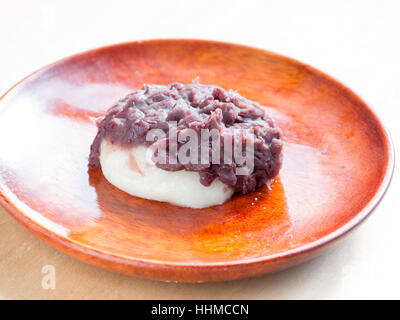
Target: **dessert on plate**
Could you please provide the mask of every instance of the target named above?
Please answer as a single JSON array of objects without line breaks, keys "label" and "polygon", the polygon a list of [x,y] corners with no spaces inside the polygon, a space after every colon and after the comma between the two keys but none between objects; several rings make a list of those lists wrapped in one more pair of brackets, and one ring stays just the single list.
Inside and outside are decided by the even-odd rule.
[{"label": "dessert on plate", "polygon": [[128,95],[109,109],[105,116],[97,120],[98,132],[92,144],[89,159],[89,163],[100,168],[108,181],[116,187],[134,196],[195,208],[202,208],[224,203],[236,193],[241,194],[249,193],[264,185],[270,185],[279,172],[282,159],[282,135],[280,129],[260,105],[241,96],[236,92],[209,85],[204,85],[194,82],[190,84],[173,83],[166,85],[144,85],[142,89]]}]

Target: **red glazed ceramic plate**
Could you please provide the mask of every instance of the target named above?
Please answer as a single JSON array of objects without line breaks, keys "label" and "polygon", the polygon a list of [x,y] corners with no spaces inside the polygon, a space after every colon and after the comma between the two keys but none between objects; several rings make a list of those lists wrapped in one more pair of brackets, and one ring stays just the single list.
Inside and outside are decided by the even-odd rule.
[{"label": "red glazed ceramic plate", "polygon": [[[388,186],[393,168],[393,149],[387,132],[371,109],[354,93],[328,76],[300,62],[266,51],[232,44],[197,40],[153,40],[115,45],[94,50],[65,59],[46,67],[26,78],[9,91],[0,101],[0,202],[18,221],[42,239],[68,254],[92,264],[127,274],[162,280],[187,281],[219,281],[252,276],[285,268],[315,256],[366,218],[379,202]],[[176,81],[189,84],[197,76],[203,84],[211,84],[236,90],[242,95],[263,105],[282,127],[285,139],[283,168],[271,191],[263,188],[251,194],[236,196],[226,204],[205,209],[192,209],[132,197],[110,185],[98,169],[88,168],[89,147],[97,131],[92,119],[104,113],[115,101],[146,83],[166,84]]]}]

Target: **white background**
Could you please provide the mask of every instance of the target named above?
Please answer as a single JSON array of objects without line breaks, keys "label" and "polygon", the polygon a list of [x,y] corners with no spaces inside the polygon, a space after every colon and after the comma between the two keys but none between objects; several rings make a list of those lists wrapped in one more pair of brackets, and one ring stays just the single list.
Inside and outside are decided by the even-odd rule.
[{"label": "white background", "polygon": [[[139,39],[160,38],[199,38],[241,43],[274,51],[310,64],[333,76],[355,91],[375,109],[391,131],[395,146],[400,144],[400,1],[225,1],[211,0],[183,1],[174,0],[162,1],[53,1],[38,0],[32,1],[0,0],[0,94],[29,73],[49,63],[74,53],[108,44]],[[58,254],[75,268],[67,276],[77,280],[77,274],[83,274],[88,280],[81,280],[80,290],[66,290],[60,281],[51,297],[72,297],[81,298],[84,292],[93,292],[102,287],[112,292],[123,286],[125,294],[112,296],[120,298],[255,298],[259,299],[400,298],[400,200],[400,175],[395,172],[391,186],[384,200],[374,214],[353,234],[331,251],[312,261],[286,271],[253,279],[213,284],[171,284],[119,276],[78,262],[55,251],[32,237],[29,244],[17,238],[5,239],[5,228],[0,230],[0,273],[11,272],[7,280],[0,279],[0,298],[46,297],[39,285],[24,273],[20,280],[3,261],[14,254],[24,252],[23,246],[35,246],[46,253],[47,260]],[[5,213],[1,210],[0,215],[16,233],[28,232],[7,217]],[[14,263],[29,266],[31,257],[22,254]],[[55,266],[61,275],[64,267],[60,264]]]}]

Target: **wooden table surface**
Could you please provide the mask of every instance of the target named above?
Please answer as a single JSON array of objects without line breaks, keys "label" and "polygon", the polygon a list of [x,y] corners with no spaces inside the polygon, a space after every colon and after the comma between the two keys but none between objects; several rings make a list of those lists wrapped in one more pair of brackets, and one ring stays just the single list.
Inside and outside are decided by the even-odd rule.
[{"label": "wooden table surface", "polygon": [[[400,142],[399,110],[400,92],[400,65],[398,61],[400,45],[397,40],[400,23],[397,16],[400,6],[397,1],[340,1],[329,4],[316,1],[300,2],[292,1],[271,2],[259,1],[209,1],[193,2],[179,1],[134,3],[130,1],[114,1],[111,7],[109,1],[29,1],[19,2],[2,0],[0,4],[0,34],[2,41],[0,53],[0,94],[29,73],[48,63],[77,52],[107,44],[138,39],[157,38],[205,38],[240,43],[260,47],[293,57],[321,69],[349,86],[370,104],[383,119],[391,132],[396,147]],[[263,299],[400,298],[400,258],[398,232],[400,221],[400,183],[399,174],[395,171],[392,184],[383,202],[364,224],[332,250],[309,262],[282,272],[251,279],[219,283],[191,284],[166,283],[129,277],[106,271],[83,263],[61,253],[37,239],[0,208],[0,299],[41,299],[96,299],[100,298],[139,299],[219,299],[244,298]],[[48,276],[46,266],[55,267],[55,288],[43,289],[43,280]],[[140,14],[154,8],[157,3],[161,8],[152,14],[151,20]]]}]

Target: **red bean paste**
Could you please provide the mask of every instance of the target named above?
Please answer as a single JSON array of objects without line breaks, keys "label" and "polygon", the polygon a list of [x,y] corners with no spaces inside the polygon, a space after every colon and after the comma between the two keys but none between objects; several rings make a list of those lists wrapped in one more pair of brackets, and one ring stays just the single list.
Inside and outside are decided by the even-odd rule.
[{"label": "red bean paste", "polygon": [[[109,109],[106,115],[98,120],[98,132],[92,144],[89,159],[89,163],[100,168],[100,146],[103,139],[122,147],[130,147],[141,144],[149,146],[163,142],[166,146],[164,155],[159,154],[156,148],[153,157],[166,160],[156,162],[157,167],[170,171],[185,170],[198,172],[202,185],[209,186],[217,177],[225,184],[234,188],[237,193],[249,193],[273,180],[278,174],[281,167],[282,157],[282,137],[281,130],[258,103],[248,100],[232,90],[225,90],[216,86],[202,85],[195,82],[191,84],[172,83],[166,86],[162,85],[144,85],[142,89],[129,94]],[[194,130],[198,135],[199,147],[200,151],[201,132],[205,129],[216,129],[220,136],[219,164],[212,158],[213,150],[212,139],[208,142],[209,149],[202,162],[181,164],[178,159],[177,163],[171,163],[170,132],[171,123],[178,135],[188,129]],[[235,144],[241,144],[242,157],[246,155],[245,142],[252,141],[254,148],[254,160],[252,168],[248,168],[247,163],[239,163],[233,158],[227,162],[225,141],[232,141],[231,150],[235,148]],[[161,129],[166,135],[156,141],[147,141],[146,136],[152,129]],[[247,174],[237,174],[237,168],[242,168]],[[177,151],[183,146],[184,142],[178,140]],[[252,130],[252,139],[248,140],[250,130]],[[234,137],[230,140],[224,140],[228,136]]]}]

